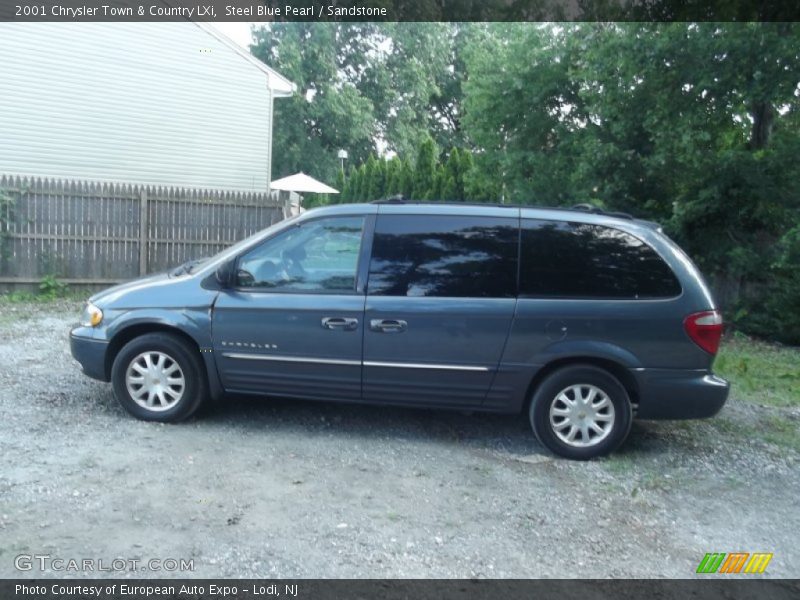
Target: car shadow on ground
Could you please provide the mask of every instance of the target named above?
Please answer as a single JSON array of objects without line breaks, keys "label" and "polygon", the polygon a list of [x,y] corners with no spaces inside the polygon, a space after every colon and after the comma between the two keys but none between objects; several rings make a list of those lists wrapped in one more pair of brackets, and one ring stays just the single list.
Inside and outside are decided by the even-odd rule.
[{"label": "car shadow on ground", "polygon": [[284,398],[232,395],[203,410],[197,417],[198,422],[212,422],[249,430],[276,429],[295,431],[323,431],[368,439],[394,438],[436,441],[484,443],[490,445],[500,440],[516,440],[527,441],[537,446],[525,418],[521,415],[502,415],[478,412],[325,402]]},{"label": "car shadow on ground", "polygon": [[[526,414],[500,414],[459,410],[428,409],[326,402],[272,397],[229,395],[200,411],[191,421],[200,426],[223,426],[253,433],[257,431],[308,432],[340,435],[345,439],[397,439],[405,441],[457,444],[472,448],[523,456],[533,455],[552,456],[536,439],[531,430]],[[616,453],[630,458],[659,455],[674,452],[693,452],[697,450],[697,440],[691,429],[668,422],[634,421],[629,438]]]}]

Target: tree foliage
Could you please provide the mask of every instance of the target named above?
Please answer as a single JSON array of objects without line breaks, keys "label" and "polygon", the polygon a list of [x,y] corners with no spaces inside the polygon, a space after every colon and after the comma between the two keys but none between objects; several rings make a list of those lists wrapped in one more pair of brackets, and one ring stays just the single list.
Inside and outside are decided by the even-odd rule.
[{"label": "tree foliage", "polygon": [[371,155],[358,169],[352,168],[342,186],[341,202],[357,202],[378,200],[398,196],[413,200],[453,201],[480,200],[471,195],[470,179],[475,169],[470,150],[465,149],[451,148],[446,155],[441,155],[432,139],[428,136],[418,148],[413,166],[410,159],[401,160],[397,155],[386,161]]},{"label": "tree foliage", "polygon": [[292,98],[277,100],[274,107],[273,160],[272,171],[276,178],[302,170],[323,181],[334,181],[338,167],[337,150],[346,149],[353,164],[360,164],[381,148],[404,156],[413,155],[421,142],[430,134],[437,142],[449,145],[461,142],[459,130],[463,61],[458,50],[466,39],[459,26],[445,23],[316,23],[280,22],[255,29],[251,52],[297,85],[298,91]]}]

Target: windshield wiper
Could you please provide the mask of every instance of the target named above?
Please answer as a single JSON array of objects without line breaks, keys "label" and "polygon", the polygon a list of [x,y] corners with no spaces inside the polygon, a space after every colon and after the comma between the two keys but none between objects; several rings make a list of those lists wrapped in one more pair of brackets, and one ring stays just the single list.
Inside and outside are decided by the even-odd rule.
[{"label": "windshield wiper", "polygon": [[172,277],[179,276],[185,274],[191,274],[192,270],[201,263],[205,262],[209,257],[201,257],[203,258],[193,259],[188,261],[182,264],[169,273]]}]

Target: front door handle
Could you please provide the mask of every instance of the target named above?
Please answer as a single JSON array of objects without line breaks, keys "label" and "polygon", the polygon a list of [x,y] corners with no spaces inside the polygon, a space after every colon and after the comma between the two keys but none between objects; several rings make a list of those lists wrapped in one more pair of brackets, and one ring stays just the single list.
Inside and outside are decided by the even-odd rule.
[{"label": "front door handle", "polygon": [[373,331],[385,333],[398,333],[406,331],[408,327],[407,321],[403,320],[389,319],[372,319],[370,322],[370,329]]},{"label": "front door handle", "polygon": [[357,329],[358,325],[358,319],[354,318],[330,317],[326,317],[321,320],[322,327],[333,330],[346,330],[348,331]]}]

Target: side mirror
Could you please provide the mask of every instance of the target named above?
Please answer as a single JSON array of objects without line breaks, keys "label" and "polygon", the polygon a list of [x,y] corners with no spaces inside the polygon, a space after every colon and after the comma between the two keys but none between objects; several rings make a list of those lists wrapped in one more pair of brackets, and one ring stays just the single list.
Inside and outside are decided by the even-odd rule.
[{"label": "side mirror", "polygon": [[253,275],[249,272],[243,269],[239,269],[236,273],[236,282],[237,286],[249,287],[255,285],[255,279]]},{"label": "side mirror", "polygon": [[215,277],[218,284],[223,288],[231,287],[232,282],[233,268],[236,261],[232,260],[224,263],[218,267],[215,273]]}]

